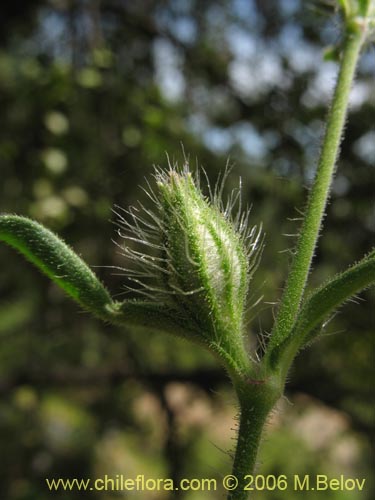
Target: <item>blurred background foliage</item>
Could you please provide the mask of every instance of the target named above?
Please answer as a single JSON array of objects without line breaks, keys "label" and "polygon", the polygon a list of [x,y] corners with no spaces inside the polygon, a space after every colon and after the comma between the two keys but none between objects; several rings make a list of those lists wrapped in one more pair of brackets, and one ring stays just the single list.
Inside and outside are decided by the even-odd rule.
[{"label": "blurred background foliage", "polygon": [[[105,267],[126,265],[118,249],[112,207],[147,203],[147,197],[139,187],[152,173],[154,164],[165,166],[168,160],[182,162],[186,153],[192,165],[203,166],[213,184],[228,161],[234,165],[226,186],[230,192],[241,176],[244,202],[252,206],[251,223],[263,223],[266,244],[261,264],[252,282],[250,303],[249,322],[252,341],[271,329],[274,305],[280,295],[294,238],[300,214],[315,167],[327,104],[338,65],[322,59],[325,48],[339,41],[338,21],[329,2],[290,0],[138,0],[26,0],[18,2],[2,0],[0,23],[0,211],[31,216],[59,233],[92,266],[117,298],[124,297],[126,279]],[[81,498],[82,492],[48,492],[44,477],[93,477],[144,474],[149,477],[220,477],[229,472],[231,460],[226,451],[233,449],[235,402],[226,374],[204,350],[177,339],[111,327],[89,317],[11,249],[0,247],[0,497],[11,500]],[[299,355],[289,381],[286,398],[270,421],[259,473],[344,475],[367,478],[365,492],[309,492],[306,499],[373,499],[370,440],[374,432],[374,340],[374,294],[367,292],[345,306],[324,328],[324,338]],[[361,61],[336,179],[310,283],[316,285],[362,256],[374,241],[375,136],[374,49],[369,46]],[[171,498],[165,493],[90,492],[84,493],[87,498],[105,500],[115,498]],[[177,491],[172,497],[186,500],[218,498],[220,493]],[[258,493],[259,500],[300,498],[298,491]]]}]

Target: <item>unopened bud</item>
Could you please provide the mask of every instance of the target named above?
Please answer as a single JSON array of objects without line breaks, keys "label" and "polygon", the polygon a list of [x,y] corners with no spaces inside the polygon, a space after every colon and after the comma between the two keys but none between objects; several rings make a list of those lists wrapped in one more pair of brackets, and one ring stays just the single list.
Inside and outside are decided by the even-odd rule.
[{"label": "unopened bud", "polygon": [[[155,301],[164,303],[176,311],[176,315],[185,319],[188,325],[193,324],[202,342],[227,351],[236,351],[238,346],[242,341],[244,318],[249,280],[256,261],[253,256],[258,256],[260,233],[256,228],[247,229],[247,214],[239,215],[234,219],[230,215],[231,204],[224,209],[217,193],[209,199],[204,197],[197,182],[186,167],[182,172],[172,169],[166,172],[156,172],[157,191],[149,194],[157,207],[157,212],[144,211],[149,215],[147,221],[133,209],[129,211],[133,219],[133,224],[126,223],[127,228],[135,231],[136,235],[127,237],[155,251],[152,255],[125,248],[126,255],[141,263],[142,272],[133,279],[143,286],[143,292]],[[148,268],[153,278],[152,282],[145,280],[145,271]]]}]

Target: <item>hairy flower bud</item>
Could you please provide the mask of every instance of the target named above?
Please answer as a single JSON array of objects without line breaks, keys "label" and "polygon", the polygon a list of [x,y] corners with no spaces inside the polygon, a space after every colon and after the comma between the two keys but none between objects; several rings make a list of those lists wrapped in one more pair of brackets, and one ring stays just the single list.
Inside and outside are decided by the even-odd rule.
[{"label": "hairy flower bud", "polygon": [[125,255],[138,263],[132,277],[138,287],[137,291],[143,293],[159,304],[163,303],[197,332],[200,341],[215,348],[217,352],[223,350],[231,356],[241,345],[249,279],[258,259],[250,257],[258,255],[260,232],[255,228],[247,229],[248,212],[231,217],[231,212],[240,195],[234,192],[225,209],[220,199],[221,190],[216,189],[209,199],[203,196],[198,183],[186,167],[181,172],[173,168],[166,172],[158,171],[156,175],[157,191],[150,190],[149,195],[158,210],[152,212],[142,207],[143,215],[134,208],[128,211],[132,218],[131,224],[122,216],[120,225],[128,231],[123,236],[147,248],[147,252],[125,246]]}]

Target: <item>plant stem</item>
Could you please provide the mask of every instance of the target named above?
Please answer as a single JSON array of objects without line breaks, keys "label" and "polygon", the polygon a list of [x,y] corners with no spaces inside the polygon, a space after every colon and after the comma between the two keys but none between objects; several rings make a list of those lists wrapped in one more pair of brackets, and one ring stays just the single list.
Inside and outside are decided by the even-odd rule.
[{"label": "plant stem", "polygon": [[328,198],[346,117],[350,92],[360,52],[365,37],[362,29],[351,29],[347,23],[342,59],[331,107],[328,114],[325,135],[315,178],[308,201],[305,215],[288,279],[284,291],[278,315],[265,356],[262,362],[262,371],[269,376],[257,381],[247,379],[235,384],[240,404],[241,411],[237,445],[232,473],[238,479],[238,487],[233,491],[228,493],[228,500],[246,500],[249,492],[244,489],[248,481],[245,477],[254,472],[259,444],[266,419],[282,391],[287,370],[291,361],[290,356],[286,358],[287,367],[279,365],[280,345],[288,347],[286,340],[290,335],[299,312],[313,256]]},{"label": "plant stem", "polygon": [[280,392],[277,386],[274,387],[265,381],[248,379],[236,384],[237,393],[240,404],[240,419],[237,442],[234,461],[232,470],[232,474],[238,481],[237,487],[232,491],[228,492],[227,500],[246,500],[250,493],[245,488],[250,482],[249,475],[253,474],[256,465],[258,450],[265,422],[269,413],[280,395]]},{"label": "plant stem", "polygon": [[295,254],[282,298],[280,307],[270,341],[268,352],[268,359],[271,369],[275,369],[276,360],[273,352],[289,334],[292,328],[299,310],[319,233],[326,206],[345,122],[351,86],[353,81],[361,47],[364,39],[363,31],[359,30],[348,30],[344,42],[344,46],[340,69],[331,107],[328,114],[326,131],[315,178],[308,201],[304,219],[299,237]]}]

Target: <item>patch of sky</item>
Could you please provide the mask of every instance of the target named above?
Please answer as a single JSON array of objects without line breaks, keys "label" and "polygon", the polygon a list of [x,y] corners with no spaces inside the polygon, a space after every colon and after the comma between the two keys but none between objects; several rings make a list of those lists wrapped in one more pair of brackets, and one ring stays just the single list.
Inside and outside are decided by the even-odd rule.
[{"label": "patch of sky", "polygon": [[[327,105],[330,101],[337,76],[337,64],[333,62],[325,62],[319,66],[318,71],[302,97],[302,104],[308,108],[313,108],[320,105]],[[352,87],[350,95],[350,109],[352,110],[360,108],[363,103],[370,99],[373,92],[373,82],[366,82],[357,80]]]},{"label": "patch of sky", "polygon": [[375,130],[371,130],[366,133],[359,138],[353,145],[353,149],[356,155],[359,156],[362,160],[375,167]]},{"label": "patch of sky", "polygon": [[197,135],[197,136],[201,136],[207,130],[209,126],[207,118],[203,113],[194,113],[189,116],[187,120],[187,125],[191,132]]},{"label": "patch of sky", "polygon": [[51,53],[52,56],[63,59],[70,59],[70,53],[66,40],[66,24],[64,18],[58,13],[50,9],[46,8],[41,10],[38,18],[39,30],[37,31],[37,35],[33,40],[38,51],[42,48],[45,51]]},{"label": "patch of sky", "polygon": [[169,11],[168,13],[168,9],[164,9],[162,5],[157,5],[156,8],[155,12],[154,21],[157,27],[162,30],[169,28],[173,23],[173,19],[171,17]]},{"label": "patch of sky", "polygon": [[231,127],[232,136],[234,141],[239,143],[246,154],[251,158],[261,158],[265,156],[267,152],[267,147],[266,142],[256,128],[250,123],[244,122],[240,122]]},{"label": "patch of sky", "polygon": [[172,6],[175,12],[177,12],[180,14],[187,14],[194,8],[194,4],[195,4],[194,0],[173,0]]},{"label": "patch of sky", "polygon": [[288,53],[301,43],[302,37],[302,30],[300,26],[292,22],[287,22],[282,28],[277,40],[279,46],[282,51]]},{"label": "patch of sky", "polygon": [[332,186],[332,192],[337,196],[342,196],[346,195],[349,190],[350,186],[350,183],[347,177],[341,174],[339,174],[334,178]]},{"label": "patch of sky", "polygon": [[324,125],[321,120],[313,120],[306,125],[299,121],[293,118],[289,119],[286,123],[282,134],[292,137],[299,145],[302,152],[303,150],[303,162],[304,166],[303,171],[306,182],[309,183],[313,180],[315,174],[316,164],[319,152]]},{"label": "patch of sky", "polygon": [[289,177],[292,175],[297,171],[298,171],[298,167],[295,162],[289,159],[282,157],[278,157],[273,160],[272,165],[273,168],[278,174],[279,175],[283,177]]},{"label": "patch of sky", "polygon": [[300,0],[280,0],[279,3],[280,12],[283,14],[284,18],[287,18],[296,14],[300,8],[301,3]]},{"label": "patch of sky", "polygon": [[322,104],[327,105],[330,100],[337,75],[337,64],[330,61],[319,66],[318,70],[301,99],[303,105],[309,108],[313,108]]},{"label": "patch of sky", "polygon": [[320,38],[324,46],[335,45],[340,42],[341,37],[341,33],[342,21],[340,16],[337,12],[335,15],[321,15],[320,17],[321,21]]},{"label": "patch of sky", "polygon": [[174,102],[180,100],[183,96],[185,89],[185,80],[182,74],[181,69],[182,63],[181,58],[182,58],[181,54],[173,44],[164,38],[159,38],[155,40],[153,47],[153,55],[155,62],[155,79],[164,97],[168,100]]},{"label": "patch of sky", "polygon": [[196,24],[192,18],[187,16],[181,16],[174,20],[174,22],[170,24],[169,29],[172,34],[182,43],[189,44],[193,43],[196,38],[197,32],[197,28]]},{"label": "patch of sky", "polygon": [[235,16],[237,16],[241,19],[245,20],[247,28],[258,29],[263,25],[262,20],[258,10],[254,1],[255,0],[233,0],[232,5],[233,12]]},{"label": "patch of sky", "polygon": [[189,15],[189,9],[184,7],[182,2],[177,3],[172,4],[172,11],[163,7],[163,5],[159,5],[156,9],[155,22],[158,28],[162,31],[168,32],[180,42],[186,44],[194,43],[197,33],[197,27],[193,17]]},{"label": "patch of sky", "polygon": [[288,64],[295,72],[302,73],[313,70],[318,66],[322,58],[321,51],[314,46],[303,39],[303,35],[301,27],[293,23],[287,23],[281,31],[280,35],[275,42],[275,49],[279,51],[282,55],[288,59]]},{"label": "patch of sky", "polygon": [[232,144],[232,140],[231,133],[229,129],[224,129],[216,127],[211,127],[203,131],[203,141],[206,147],[215,153],[224,154],[228,151]]},{"label": "patch of sky", "polygon": [[354,110],[359,109],[362,105],[370,100],[372,95],[374,95],[374,82],[367,82],[358,80],[354,84],[351,90],[350,95],[350,110]]},{"label": "patch of sky", "polygon": [[205,21],[209,38],[213,38],[221,40],[223,39],[223,29],[228,25],[226,14],[222,7],[218,3],[214,3],[206,10],[205,17]]},{"label": "patch of sky", "polygon": [[226,32],[226,36],[230,50],[235,57],[242,58],[248,58],[253,57],[256,52],[256,37],[248,32],[233,25],[228,28]]},{"label": "patch of sky", "polygon": [[317,138],[323,125],[320,120],[314,120],[307,125],[304,124],[297,120],[292,118],[286,122],[284,132],[294,139],[295,141],[299,143],[302,148],[305,148],[311,145],[316,143]]},{"label": "patch of sky", "polygon": [[241,147],[244,153],[252,160],[261,160],[265,158],[269,150],[270,145],[274,145],[279,142],[279,138],[271,131],[261,135],[257,129],[250,123],[246,122],[239,122],[228,128],[209,127],[201,121],[197,123],[197,120],[194,125],[196,130],[200,128],[200,134],[206,147],[216,153],[223,154],[228,153],[231,148],[236,145]]},{"label": "patch of sky", "polygon": [[258,47],[256,55],[249,59],[241,58],[237,58],[229,64],[229,75],[231,83],[235,90],[244,98],[255,98],[266,92],[271,88],[277,86],[283,82],[283,72],[280,59],[271,49],[264,45]]},{"label": "patch of sky", "polygon": [[368,74],[372,76],[373,77],[375,77],[375,47],[374,45],[370,45],[367,51],[363,53],[359,62],[359,71],[364,74]]}]

